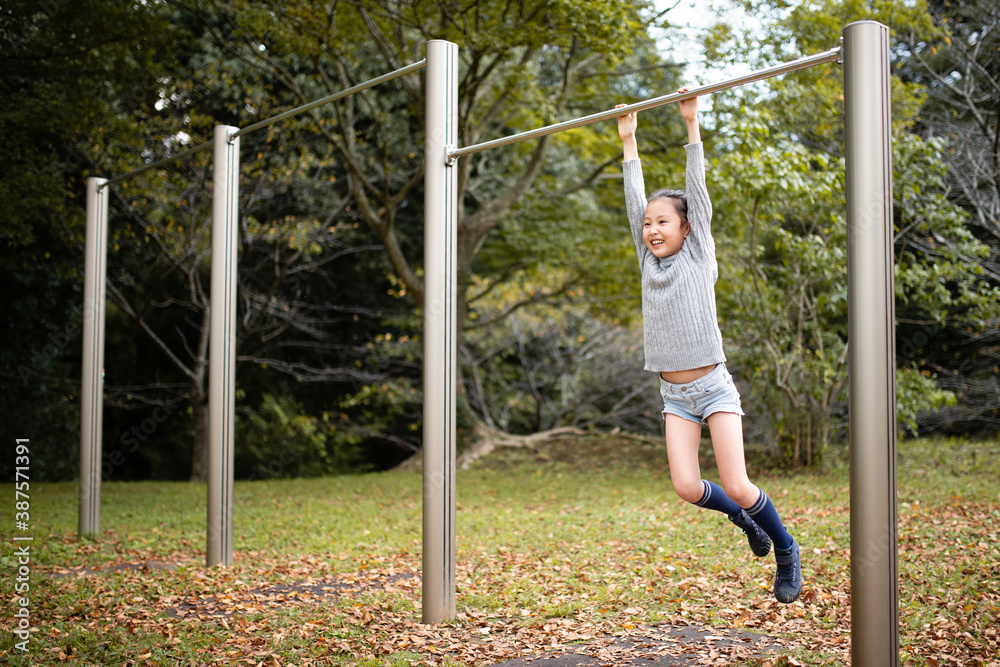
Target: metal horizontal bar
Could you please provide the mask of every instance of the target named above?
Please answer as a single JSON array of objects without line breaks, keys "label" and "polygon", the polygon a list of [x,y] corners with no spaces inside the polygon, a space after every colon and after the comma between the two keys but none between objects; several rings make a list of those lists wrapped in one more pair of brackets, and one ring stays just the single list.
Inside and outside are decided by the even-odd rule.
[{"label": "metal horizontal bar", "polygon": [[425,59],[378,77],[290,110],[273,117],[245,127],[234,133],[232,137],[238,137],[268,126],[272,124],[295,116],[312,109],[391,80],[412,72],[422,69],[427,65]]},{"label": "metal horizontal bar", "polygon": [[100,187],[107,187],[115,183],[144,172],[161,166],[173,161],[192,155],[204,149],[212,146],[213,142],[209,141],[171,156],[164,158],[134,170],[107,180]]},{"label": "metal horizontal bar", "polygon": [[[426,65],[426,59],[417,62],[349,88],[292,109],[260,122],[252,124],[233,133],[232,138],[241,136],[283,120],[287,119],[322,105],[375,86],[415,71],[423,69]],[[209,141],[171,156],[161,159],[132,171],[109,179],[100,186],[106,187],[125,179],[164,165],[176,160],[189,156],[213,145],[213,141]]]},{"label": "metal horizontal bar", "polygon": [[798,70],[829,62],[840,60],[842,50],[838,47],[825,52],[766,68],[716,83],[693,88],[684,93],[672,93],[622,107],[570,120],[450,151],[446,156],[449,161],[457,158],[486,150],[585,126],[633,112],[646,110],[690,98],[709,94]]}]

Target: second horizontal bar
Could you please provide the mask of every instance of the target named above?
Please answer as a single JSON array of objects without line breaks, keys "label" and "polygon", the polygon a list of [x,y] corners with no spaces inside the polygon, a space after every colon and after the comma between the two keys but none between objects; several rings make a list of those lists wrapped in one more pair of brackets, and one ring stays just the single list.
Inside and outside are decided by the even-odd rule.
[{"label": "second horizontal bar", "polygon": [[[290,118],[317,107],[397,78],[406,74],[423,69],[426,65],[426,59],[424,59],[373,79],[284,112],[272,117],[240,129],[231,135],[231,139],[236,138],[278,122]],[[171,156],[161,159],[128,172],[109,179],[102,183],[101,187],[108,187],[125,179],[165,165],[174,161],[194,154],[213,145],[213,141],[208,141]]]},{"label": "second horizontal bar", "polygon": [[415,71],[422,69],[427,65],[425,59],[346,89],[340,91],[301,106],[292,109],[275,116],[240,129],[231,136],[235,138],[268,126],[277,122],[290,118],[317,107],[367,89]]}]

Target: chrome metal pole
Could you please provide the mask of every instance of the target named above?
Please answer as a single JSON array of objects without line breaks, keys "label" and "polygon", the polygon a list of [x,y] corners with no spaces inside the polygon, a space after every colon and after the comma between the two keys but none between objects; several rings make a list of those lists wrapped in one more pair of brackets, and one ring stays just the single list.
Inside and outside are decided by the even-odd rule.
[{"label": "chrome metal pole", "polygon": [[601,121],[613,119],[626,113],[642,111],[694,97],[706,95],[824,63],[838,61],[841,57],[840,47],[822,53],[809,56],[770,67],[719,82],[694,88],[684,93],[672,93],[629,105],[618,109],[613,109],[566,121],[450,151],[448,156],[452,159],[475,153],[596,123]]},{"label": "chrome metal pole", "polygon": [[888,27],[872,21],[851,23],[844,30],[844,91],[845,103],[849,345],[851,605],[853,667],[882,667],[899,664],[896,475],[895,349],[893,247],[893,214],[889,38]]},{"label": "chrome metal pole", "polygon": [[426,95],[425,180],[425,266],[423,387],[424,391],[423,432],[423,537],[422,618],[424,623],[437,623],[455,618],[455,486],[457,351],[456,335],[457,307],[457,188],[456,171],[447,158],[448,150],[457,140],[458,106],[458,46],[446,41],[434,40],[427,43]]},{"label": "chrome metal pole", "polygon": [[233,564],[233,527],[235,362],[238,205],[239,139],[234,136],[237,127],[219,125],[214,130],[214,143],[210,339],[207,546],[207,566]]},{"label": "chrome metal pole", "polygon": [[106,288],[106,266],[108,223],[108,197],[107,178],[89,177],[86,182],[86,214],[82,368],[79,503],[79,536],[100,534],[103,403],[104,348]]}]

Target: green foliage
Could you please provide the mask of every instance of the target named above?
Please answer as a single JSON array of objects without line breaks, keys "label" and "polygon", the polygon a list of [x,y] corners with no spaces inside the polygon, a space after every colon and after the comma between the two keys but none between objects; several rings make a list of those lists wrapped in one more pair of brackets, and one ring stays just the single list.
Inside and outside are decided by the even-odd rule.
[{"label": "green foliage", "polygon": [[939,389],[936,384],[934,375],[926,371],[920,372],[914,363],[897,369],[896,376],[896,411],[899,424],[904,432],[914,435],[918,432],[918,414],[936,410],[944,406],[955,405],[957,400],[953,392]]},{"label": "green foliage", "polygon": [[981,325],[998,315],[997,301],[1000,290],[981,279],[984,272],[974,259],[989,255],[990,249],[970,230],[968,213],[947,199],[947,167],[943,161],[944,142],[939,139],[924,140],[914,134],[902,134],[894,143],[894,159],[899,165],[894,171],[894,189],[900,212],[900,220],[897,229],[897,302],[905,313],[919,313],[934,322],[952,322]]},{"label": "green foliage", "polygon": [[[399,455],[413,450],[420,429],[411,352],[385,353],[391,339],[412,341],[418,324],[406,311],[422,303],[420,182],[422,174],[422,90],[415,75],[329,105],[241,140],[245,221],[241,238],[241,386],[263,406],[268,376],[280,370],[306,382],[340,380],[324,401],[293,388],[286,398],[310,415],[338,415],[339,446]],[[605,92],[615,79],[615,69],[638,50],[651,57],[642,19],[646,2],[529,3],[514,13],[492,3],[472,4],[457,16],[446,2],[427,2],[318,6],[307,3],[272,4],[241,0],[188,6],[176,18],[190,33],[190,48],[177,75],[165,83],[159,113],[149,113],[151,135],[204,137],[214,121],[242,126],[421,58],[428,38],[454,39],[460,46],[463,83],[459,102],[463,144],[612,105]],[[465,212],[459,232],[459,285],[464,287],[475,270],[498,284],[545,262],[566,278],[558,293],[614,278],[598,255],[574,252],[581,248],[600,248],[612,217],[585,191],[602,170],[593,170],[592,160],[616,161],[604,127],[577,132],[577,141],[556,140],[514,147],[493,156],[462,159],[459,196]],[[128,298],[203,311],[204,236],[208,202],[177,180],[159,178],[138,184],[134,212],[141,222],[134,238],[153,242],[132,248],[149,267],[183,266],[187,284],[165,285]],[[566,191],[576,214],[602,220],[584,233],[568,237],[562,224],[531,225],[552,219],[544,208]],[[185,348],[197,349],[189,316],[177,307],[161,326],[184,316]],[[357,325],[334,327],[336,309],[365,316]],[[264,420],[279,432],[293,427],[269,406]],[[247,464],[258,466],[269,444]],[[467,312],[464,298],[459,305],[462,320]],[[174,194],[145,196],[167,188]]]},{"label": "green foliage", "polygon": [[349,458],[343,452],[328,452],[327,443],[334,430],[328,426],[329,414],[317,417],[304,414],[302,407],[292,396],[286,394],[276,398],[270,394],[264,394],[261,403],[257,409],[241,405],[237,422],[238,442],[237,457],[242,477],[250,479],[311,476],[338,471],[338,458]]},{"label": "green foliage", "polygon": [[793,142],[768,129],[774,118],[765,110],[743,109],[744,120],[727,128],[721,141],[731,149],[723,158],[714,158],[710,182],[715,210],[714,223],[720,262],[720,278],[717,288],[721,327],[729,342],[731,364],[738,376],[749,384],[747,429],[756,437],[773,444],[774,452],[794,463],[817,461],[839,424],[831,417],[842,411],[846,393],[846,228],[839,210],[843,210],[843,166],[837,160]]},{"label": "green foliage", "polygon": [[[815,2],[789,3],[782,0],[739,0],[736,4],[763,24],[763,28],[742,34],[728,24],[716,25],[705,41],[706,59],[718,68],[726,64],[761,66],[770,65],[817,53],[839,46],[844,27],[855,21],[874,20],[889,26],[894,61],[901,57],[896,36],[901,31],[915,31],[925,35],[937,34],[924,1],[882,0],[877,2],[828,0]],[[843,99],[842,70],[829,65],[800,71],[728,93],[722,99],[738,98],[748,104],[765,105],[775,116],[776,125],[808,147],[819,148],[833,155],[843,155]],[[923,99],[920,86],[895,76],[891,80],[892,120],[894,131],[911,125]]]},{"label": "green foliage", "polygon": [[408,421],[408,414],[416,402],[416,391],[410,384],[386,381],[376,385],[364,385],[356,393],[343,396],[338,403],[340,410],[309,414],[290,391],[275,396],[266,392],[257,407],[241,404],[237,412],[238,443],[236,455],[238,477],[249,479],[308,477],[365,470],[383,466],[386,453],[376,456],[370,451],[376,441],[391,441],[397,431],[404,436],[418,430],[419,422]]},{"label": "green foliage", "polygon": [[[10,0],[0,10],[0,148],[0,206],[5,213],[0,235],[0,280],[6,323],[0,330],[0,389],[12,432],[33,442],[33,479],[66,479],[75,475],[76,459],[71,454],[79,441],[79,354],[82,325],[82,262],[84,177],[92,174],[92,150],[104,134],[120,131],[128,111],[154,102],[156,78],[164,71],[172,34],[162,4],[119,1],[41,2],[33,0]],[[0,446],[5,455],[13,439]]]},{"label": "green foliage", "polygon": [[[926,92],[915,131],[942,141],[942,159],[948,164],[947,197],[967,212],[972,233],[990,246],[987,254],[971,254],[966,258],[981,273],[978,294],[1000,286],[1000,228],[997,224],[1000,208],[1000,181],[997,177],[998,135],[998,84],[997,55],[1000,44],[996,28],[1000,15],[1000,6],[990,1],[928,2],[936,32],[900,31],[898,39],[910,56],[897,64],[900,77],[922,86]],[[951,433],[964,433],[974,430],[995,431],[998,423],[998,387],[996,379],[1000,362],[1000,307],[995,296],[988,302],[960,297],[955,299],[940,326],[917,324],[911,336],[925,338],[927,330],[935,334],[923,342],[919,357],[925,368],[935,372],[939,385],[954,391],[959,398],[958,405],[922,420],[925,427]],[[931,247],[934,253],[949,253],[945,244],[936,243]],[[932,274],[930,282],[940,284],[945,277]],[[968,319],[964,326],[952,326],[954,319]]]},{"label": "green foliage", "polygon": [[[312,476],[391,467],[417,451],[422,420],[422,406],[418,378],[411,373],[390,376],[388,370],[412,368],[420,354],[420,342],[396,331],[410,326],[405,322],[382,322],[383,333],[373,335],[369,341],[356,348],[355,368],[359,375],[371,379],[352,388],[340,387],[323,397],[314,392],[299,391],[283,381],[253,398],[241,389],[237,412],[238,422],[237,473],[250,478]],[[246,386],[256,388],[260,386],[251,374]]]},{"label": "green foliage", "polygon": [[[847,321],[846,228],[843,217],[843,161],[810,149],[767,130],[774,118],[767,110],[743,108],[744,121],[729,127],[722,140],[733,151],[715,163],[726,168],[714,170],[717,233],[722,269],[718,292],[723,329],[734,344],[731,360],[750,384],[752,399],[772,421],[762,433],[793,461],[812,458],[811,449],[820,449],[843,424],[846,395]],[[940,144],[900,132],[894,144],[895,194],[898,203],[896,284],[898,312],[910,317],[917,312],[937,323],[946,319],[972,322],[995,309],[995,294],[967,258],[982,254],[986,248],[969,233],[966,214],[945,199]],[[900,363],[899,419],[906,428],[914,428],[916,414],[952,403],[955,397]]]},{"label": "green foliage", "polygon": [[[45,266],[33,265],[22,267],[12,261],[0,263],[0,282],[5,286],[0,292],[0,306],[5,314],[0,334],[4,343],[0,348],[0,393],[3,397],[6,427],[10,435],[0,446],[0,453],[12,462],[17,438],[30,439],[33,479],[49,481],[72,478],[79,463],[65,453],[76,449],[79,439],[79,363],[80,335],[83,325],[82,298],[76,285],[59,275],[52,275]],[[15,472],[13,466],[6,466],[2,479],[13,481]],[[67,309],[64,304],[75,301],[80,305]]]},{"label": "green foliage", "polygon": [[[842,149],[842,93],[839,69],[823,66],[724,95],[714,106],[721,130],[714,187],[721,272],[718,294],[724,334],[731,338],[730,357],[750,385],[752,401],[763,407],[764,420],[748,418],[750,432],[774,443],[776,451],[794,462],[842,432],[846,424],[847,297]],[[912,80],[893,76],[894,243],[898,329],[898,413],[902,427],[915,430],[918,417],[955,403],[954,392],[935,386],[935,375],[920,364],[929,333],[936,336],[942,327],[981,327],[997,315],[997,293],[976,262],[990,251],[971,230],[969,216],[951,201],[942,141],[913,134],[925,96],[923,88]],[[744,9],[766,18],[767,30],[754,37],[737,33],[729,26],[718,26],[707,39],[708,58],[757,64],[772,63],[830,48],[848,22],[869,19],[883,21],[896,34],[919,34],[935,40],[940,34],[923,3],[811,3],[796,5],[744,2]],[[892,54],[899,67],[909,54],[899,47]]]},{"label": "green foliage", "polygon": [[6,214],[2,240],[20,249],[21,260],[43,261],[44,249],[36,245],[42,224],[63,229],[69,243],[79,231],[82,175],[90,165],[90,150],[105,132],[124,130],[123,117],[155,96],[156,78],[163,71],[172,32],[163,5],[134,3],[121,0],[41,3],[30,0],[10,0],[0,14],[0,91],[5,103],[0,111],[0,142],[6,159],[0,165],[0,199],[5,205]]},{"label": "green foliage", "polygon": [[[0,238],[10,294],[30,292],[38,297],[7,305],[29,323],[4,331],[5,388],[16,411],[46,425],[33,432],[61,452],[75,441],[75,341],[34,369],[27,390],[12,373],[50,335],[62,336],[73,319],[65,304],[80,300],[81,179],[86,173],[119,174],[209,139],[214,124],[246,125],[422,58],[426,39],[455,40],[461,57],[460,142],[465,145],[671,91],[680,84],[680,67],[665,61],[646,29],[653,12],[650,2],[534,0],[515,6],[481,1],[460,8],[442,0],[331,4],[201,0],[183,4],[80,3],[46,8],[14,1],[0,13],[4,107],[0,140],[10,156],[0,174],[0,200],[14,216]],[[422,246],[423,88],[413,74],[242,138],[239,306],[240,475],[310,475],[393,464],[419,447],[419,309],[423,304]],[[613,121],[461,159],[457,167],[461,212],[458,265],[464,382],[471,404],[459,407],[466,427],[479,418],[520,433],[565,424],[651,427],[637,352],[638,280],[616,178],[620,148]],[[749,388],[748,433],[790,462],[817,462],[845,425],[847,329],[840,71],[831,64],[714,97],[705,121],[720,266],[720,314],[732,366]],[[833,47],[849,21],[875,18],[908,39],[907,49],[894,42],[895,239],[901,423],[912,430],[926,410],[955,403],[942,378],[962,384],[929,360],[927,337],[938,352],[954,339],[997,330],[1000,293],[990,273],[990,251],[950,192],[949,144],[920,132],[927,88],[907,59],[919,48],[954,59],[949,38],[969,29],[934,22],[924,2],[748,2],[741,3],[767,26],[755,36],[717,25],[705,43],[712,63],[771,63]],[[110,250],[107,449],[140,418],[124,409],[154,401],[192,405],[153,448],[186,453],[205,404],[211,158],[207,153],[114,185]],[[649,184],[681,183],[683,128],[672,107],[642,113],[644,170]],[[162,454],[131,460],[159,468]],[[73,474],[70,465],[54,464],[57,478]]]},{"label": "green foliage", "polygon": [[[470,404],[489,425],[511,433],[528,434],[559,427],[615,427],[634,432],[656,432],[661,406],[652,375],[642,370],[641,332],[593,315],[585,291],[569,291],[569,303],[552,302],[562,296],[551,292],[552,276],[543,274],[520,286],[507,285],[478,300],[461,349],[466,368],[466,393]],[[534,306],[517,307],[533,298]]]}]

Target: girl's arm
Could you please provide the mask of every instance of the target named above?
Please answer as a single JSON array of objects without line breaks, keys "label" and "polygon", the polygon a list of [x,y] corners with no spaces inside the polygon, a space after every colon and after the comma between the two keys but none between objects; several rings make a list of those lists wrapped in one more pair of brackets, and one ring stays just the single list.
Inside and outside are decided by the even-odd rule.
[{"label": "girl's arm", "polygon": [[[642,239],[642,228],[646,202],[644,184],[635,135],[637,124],[637,116],[635,112],[618,117],[619,133],[623,143],[623,172],[626,207],[626,212],[641,268],[648,252]],[[619,108],[626,105],[620,104],[615,107]]]},{"label": "girl's arm", "polygon": [[[693,144],[701,142],[700,130],[697,113],[698,113],[698,97],[682,100],[679,104],[681,115],[686,124],[688,136],[688,144]],[[683,87],[678,90],[678,93],[685,93],[690,89]]]},{"label": "girl's arm", "polygon": [[[623,144],[623,161],[627,162],[631,160],[638,159],[638,154],[637,143],[635,133],[637,126],[637,113],[633,112],[618,117],[618,124],[619,134]],[[619,104],[614,108],[620,108],[626,106],[626,104]]]},{"label": "girl's arm", "polygon": [[[715,245],[711,230],[712,207],[705,180],[705,161],[698,120],[698,97],[680,101],[680,112],[688,130],[688,144],[685,148],[687,157],[686,180],[686,191],[688,202],[688,215],[692,230],[685,243],[691,245],[693,252],[711,263],[713,275],[717,277],[717,265],[715,255]],[[687,92],[688,88],[680,88],[678,92]]]},{"label": "girl's arm", "polygon": [[706,167],[702,142],[685,145],[687,162],[686,169],[686,191],[688,206],[688,215],[691,231],[684,243],[685,247],[689,246],[692,252],[715,265],[715,245],[711,230],[712,206],[706,183]]}]

